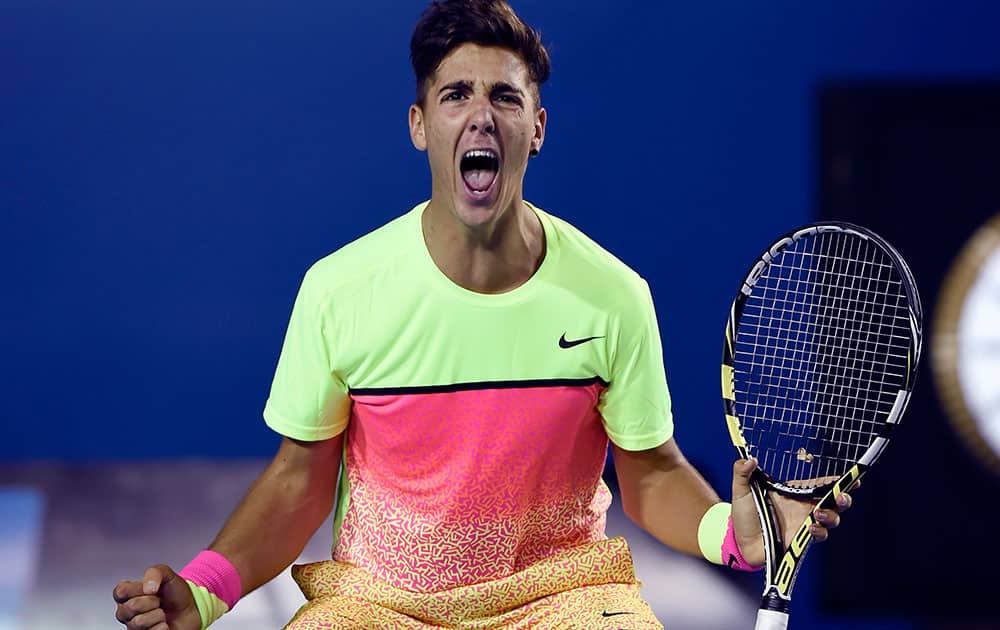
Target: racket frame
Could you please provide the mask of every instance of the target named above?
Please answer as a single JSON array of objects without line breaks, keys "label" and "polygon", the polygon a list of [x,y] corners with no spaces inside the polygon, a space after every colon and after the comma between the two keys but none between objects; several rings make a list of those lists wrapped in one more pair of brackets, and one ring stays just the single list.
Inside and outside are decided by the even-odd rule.
[{"label": "racket frame", "polygon": [[[758,468],[751,474],[750,487],[764,537],[766,580],[756,626],[757,630],[779,630],[786,627],[792,590],[802,562],[812,543],[811,527],[816,522],[814,514],[817,509],[836,510],[838,497],[860,480],[884,450],[909,401],[922,345],[922,313],[920,299],[912,273],[903,258],[889,243],[870,230],[850,223],[830,221],[805,225],[783,235],[762,253],[746,274],[731,307],[725,331],[722,365],[722,387],[724,408],[729,436],[741,459],[750,457],[735,399],[735,349],[738,325],[743,309],[757,282],[771,263],[789,246],[804,238],[826,233],[849,233],[873,242],[889,255],[900,275],[908,300],[911,335],[905,387],[899,392],[882,430],[854,465],[833,482],[815,488],[799,488],[778,483]],[[771,491],[801,499],[818,499],[816,506],[798,527],[785,549],[770,496]]]}]

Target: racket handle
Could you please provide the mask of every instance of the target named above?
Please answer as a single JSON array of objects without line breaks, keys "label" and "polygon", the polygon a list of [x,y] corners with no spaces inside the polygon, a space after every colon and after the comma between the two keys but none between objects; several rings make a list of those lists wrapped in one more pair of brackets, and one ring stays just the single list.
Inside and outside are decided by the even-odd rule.
[{"label": "racket handle", "polygon": [[754,630],[786,630],[789,616],[787,612],[783,612],[771,610],[759,609]]}]

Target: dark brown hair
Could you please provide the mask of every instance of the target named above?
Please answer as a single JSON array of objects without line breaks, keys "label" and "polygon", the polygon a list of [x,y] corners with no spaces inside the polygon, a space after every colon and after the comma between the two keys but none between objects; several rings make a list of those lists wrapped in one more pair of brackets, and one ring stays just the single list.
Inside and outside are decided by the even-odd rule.
[{"label": "dark brown hair", "polygon": [[410,44],[412,64],[416,78],[417,104],[423,106],[427,88],[441,62],[452,50],[465,43],[507,48],[520,56],[524,62],[536,90],[535,99],[539,100],[539,88],[549,77],[551,66],[549,55],[541,41],[540,34],[525,23],[504,0],[434,0],[423,13],[415,28]]}]

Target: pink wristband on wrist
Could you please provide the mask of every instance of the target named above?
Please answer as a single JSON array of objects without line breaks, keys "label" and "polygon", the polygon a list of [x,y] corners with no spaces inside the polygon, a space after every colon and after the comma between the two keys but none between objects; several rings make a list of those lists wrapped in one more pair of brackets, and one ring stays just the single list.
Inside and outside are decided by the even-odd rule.
[{"label": "pink wristband on wrist", "polygon": [[231,610],[241,596],[241,579],[235,567],[220,553],[208,549],[201,552],[178,573],[180,577],[208,590],[225,603]]},{"label": "pink wristband on wrist", "polygon": [[737,544],[731,516],[727,520],[727,529],[721,548],[723,561],[731,568],[743,571],[757,571],[763,568],[763,565],[759,566],[750,565],[744,558],[741,553]]}]

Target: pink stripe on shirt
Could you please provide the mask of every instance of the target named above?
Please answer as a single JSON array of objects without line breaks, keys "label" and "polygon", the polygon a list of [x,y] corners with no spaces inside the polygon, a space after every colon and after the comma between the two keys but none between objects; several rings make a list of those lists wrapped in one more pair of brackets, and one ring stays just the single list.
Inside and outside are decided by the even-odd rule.
[{"label": "pink stripe on shirt", "polygon": [[360,567],[394,586],[414,591],[429,592],[505,577],[558,550],[605,538],[605,514],[612,496],[601,480],[608,442],[596,405],[603,385],[482,389],[440,393],[355,396],[347,437],[345,465],[351,489],[350,502],[333,557]]}]

